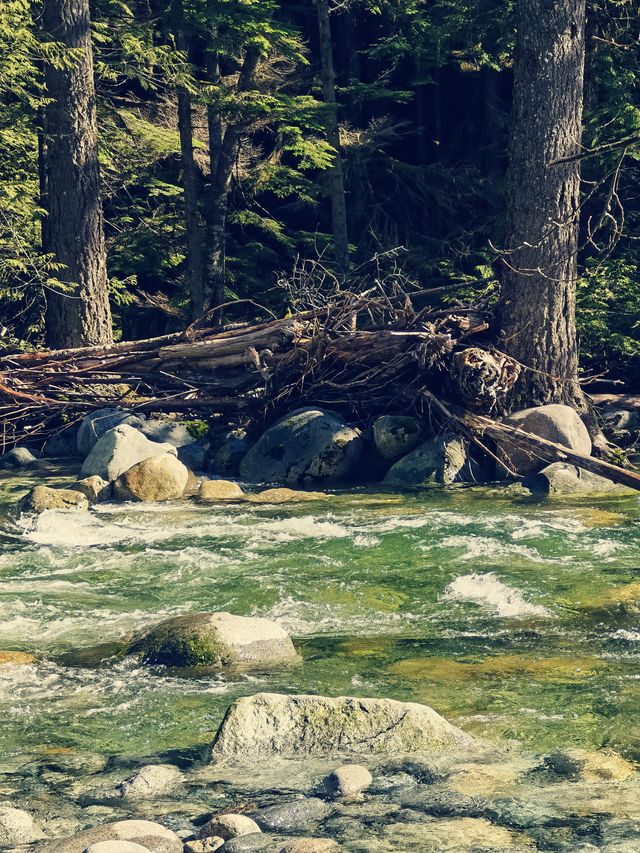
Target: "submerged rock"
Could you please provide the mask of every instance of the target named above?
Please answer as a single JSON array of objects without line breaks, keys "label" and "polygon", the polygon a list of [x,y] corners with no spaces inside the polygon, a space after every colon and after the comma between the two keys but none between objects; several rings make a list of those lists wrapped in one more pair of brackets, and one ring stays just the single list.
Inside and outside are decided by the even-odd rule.
[{"label": "submerged rock", "polygon": [[237,483],[226,480],[204,480],[200,486],[197,497],[200,501],[213,503],[225,501],[236,501],[241,500],[246,496],[242,489]]},{"label": "submerged rock", "polygon": [[77,481],[72,484],[70,488],[80,492],[85,495],[91,504],[109,501],[112,496],[112,484],[98,476],[92,476]]},{"label": "submerged rock", "polygon": [[171,793],[183,782],[183,775],[176,767],[169,765],[147,765],[139,770],[134,776],[122,783],[120,787],[120,792],[125,799],[138,800],[146,799]]},{"label": "submerged rock", "polygon": [[524,479],[523,485],[533,493],[554,496],[565,496],[589,494],[637,494],[636,490],[567,463],[557,462],[543,468],[540,472],[530,475]]},{"label": "submerged rock", "polygon": [[20,446],[13,448],[0,456],[0,470],[15,470],[31,466],[37,463],[38,457],[29,448]]},{"label": "submerged rock", "polygon": [[297,654],[289,635],[276,623],[263,618],[237,616],[225,612],[189,614],[166,620],[132,643],[129,652],[140,656],[143,663],[182,667],[202,665],[219,666],[234,664],[270,664],[298,659]]},{"label": "submerged rock", "polygon": [[[568,406],[557,404],[551,404],[518,411],[513,414],[504,422],[585,455],[591,455],[592,445],[588,430],[575,410]],[[504,460],[509,469],[519,475],[527,475],[540,470],[547,464],[533,453],[529,453],[505,440],[498,443],[498,457]]]},{"label": "submerged rock", "polygon": [[337,853],[340,849],[339,845],[334,840],[326,838],[299,838],[291,841],[286,844],[280,849],[279,853]]},{"label": "submerged rock", "polygon": [[[389,823],[381,828],[381,839],[390,845],[379,847],[383,851],[392,851],[418,850],[457,853],[465,853],[473,851],[489,851],[495,853],[517,849],[521,837],[510,830],[493,824],[483,818],[453,818],[424,822]],[[533,850],[534,846],[529,842],[526,846]]]},{"label": "submerged rock", "polygon": [[177,450],[173,445],[158,443],[150,440],[130,425],[122,424],[106,432],[95,444],[83,464],[80,476],[84,478],[96,475],[110,482],[117,480],[119,476],[143,460],[168,453],[177,457]]},{"label": "submerged rock", "polygon": [[175,456],[169,453],[142,460],[128,469],[118,477],[113,486],[114,498],[125,501],[162,501],[175,500],[183,496],[189,481],[189,471]]},{"label": "submerged rock", "polygon": [[473,738],[450,724],[428,706],[385,699],[368,699],[344,697],[333,698],[309,695],[285,695],[270,693],[260,693],[253,696],[240,698],[231,705],[217,733],[212,749],[213,757],[232,756],[279,755],[285,757],[308,756],[327,756],[343,754],[430,752],[473,745]]},{"label": "submerged rock", "polygon": [[281,487],[263,490],[259,492],[246,495],[245,499],[250,502],[255,503],[270,503],[275,504],[297,502],[314,501],[326,499],[330,496],[323,492],[303,491]]},{"label": "submerged rock", "polygon": [[74,489],[56,489],[42,485],[34,487],[21,501],[19,506],[24,513],[41,513],[47,510],[89,509],[89,501],[85,495]]},{"label": "submerged rock", "polygon": [[45,837],[29,812],[19,809],[10,807],[0,807],[0,847],[14,849],[19,846],[30,844]]},{"label": "submerged rock", "polygon": [[144,416],[135,415],[133,412],[112,407],[107,407],[92,412],[83,419],[77,432],[77,451],[83,457],[88,456],[94,446],[105,433],[120,425],[125,424],[135,427],[141,427],[144,421]]},{"label": "submerged rock", "polygon": [[81,832],[67,839],[51,841],[46,853],[83,853],[93,845],[105,842],[131,842],[139,845],[144,849],[158,853],[183,853],[183,844],[178,835],[160,824],[145,820],[122,820],[105,824]]},{"label": "submerged rock", "polygon": [[385,484],[398,486],[446,484],[455,481],[467,462],[467,451],[464,441],[458,436],[452,433],[444,433],[439,436],[429,440],[407,455],[403,457],[390,468],[384,479]]},{"label": "submerged rock", "polygon": [[296,411],[284,417],[268,429],[242,460],[239,471],[242,478],[251,482],[284,482],[289,483],[314,482],[329,482],[343,479],[351,473],[362,452],[363,442],[359,432],[343,423],[337,416],[319,409],[309,408]]},{"label": "submerged rock", "polygon": [[314,828],[331,813],[332,808],[320,798],[310,797],[297,799],[287,802],[278,804],[262,810],[256,815],[257,821],[262,828],[271,831],[300,832]]},{"label": "submerged rock", "polygon": [[373,425],[373,435],[376,448],[384,459],[392,460],[405,455],[413,450],[425,440],[425,425],[417,419],[409,416],[385,415],[376,419]]}]

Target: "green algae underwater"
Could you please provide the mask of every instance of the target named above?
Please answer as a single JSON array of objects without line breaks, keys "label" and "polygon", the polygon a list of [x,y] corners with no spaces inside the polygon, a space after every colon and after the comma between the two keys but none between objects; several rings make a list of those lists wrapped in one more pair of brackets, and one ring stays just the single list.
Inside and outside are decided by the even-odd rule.
[{"label": "green algae underwater", "polygon": [[[46,754],[87,751],[133,759],[210,742],[228,704],[237,696],[266,691],[385,697],[426,703],[469,732],[497,741],[517,741],[524,750],[547,752],[568,746],[615,749],[631,760],[640,760],[640,502],[634,496],[586,501],[541,501],[516,496],[498,488],[456,488],[397,493],[349,490],[312,503],[284,505],[237,504],[203,507],[190,502],[162,505],[101,505],[90,512],[48,512],[34,519],[20,519],[14,511],[15,499],[37,480],[33,473],[0,481],[0,649],[35,654],[33,664],[0,667],[0,746],[3,771]],[[159,667],[141,667],[135,659],[116,657],[101,663],[93,648],[105,648],[168,616],[207,609],[274,618],[292,634],[303,661],[279,670],[223,673],[202,669],[183,673]]]}]

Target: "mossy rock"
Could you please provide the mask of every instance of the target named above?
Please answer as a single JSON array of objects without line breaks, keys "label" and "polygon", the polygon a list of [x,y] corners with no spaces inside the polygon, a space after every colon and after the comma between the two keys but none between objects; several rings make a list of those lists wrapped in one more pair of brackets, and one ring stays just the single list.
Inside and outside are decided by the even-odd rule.
[{"label": "mossy rock", "polygon": [[405,455],[413,450],[424,441],[426,431],[423,423],[413,417],[396,415],[385,415],[376,419],[373,425],[373,437],[377,450],[384,459],[393,460]]}]

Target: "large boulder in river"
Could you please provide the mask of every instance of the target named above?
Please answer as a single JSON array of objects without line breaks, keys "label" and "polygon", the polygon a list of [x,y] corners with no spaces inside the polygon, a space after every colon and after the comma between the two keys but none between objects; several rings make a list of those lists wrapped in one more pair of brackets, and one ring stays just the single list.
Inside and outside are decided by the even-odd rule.
[{"label": "large boulder in river", "polygon": [[566,496],[590,494],[595,495],[630,495],[637,494],[636,490],[613,481],[609,479],[567,463],[557,462],[543,468],[540,472],[530,475],[523,480],[523,485],[535,494],[543,494],[551,496]]},{"label": "large boulder in river", "polygon": [[0,456],[0,470],[14,470],[29,467],[37,463],[38,458],[30,448],[19,446],[11,449]]},{"label": "large boulder in river", "polygon": [[424,705],[393,700],[343,697],[333,698],[311,695],[285,695],[270,693],[260,693],[236,700],[229,709],[217,733],[212,749],[212,757],[272,755],[288,757],[349,754],[434,752],[470,746],[474,743],[473,738],[449,723],[432,709]]},{"label": "large boulder in river", "polygon": [[204,480],[201,484],[197,496],[198,500],[204,503],[215,503],[229,501],[237,501],[245,499],[245,494],[241,487],[236,483],[231,481],[219,479],[213,480]]},{"label": "large boulder in river", "polygon": [[[591,454],[592,444],[587,428],[575,410],[568,406],[559,404],[551,404],[518,411],[513,414],[504,422],[527,432],[558,444],[587,456]],[[536,455],[518,447],[507,441],[499,441],[498,446],[498,457],[503,460],[511,471],[519,475],[525,475],[536,472],[545,466],[545,462]]]},{"label": "large boulder in river", "polygon": [[384,484],[401,486],[447,484],[459,478],[467,462],[467,451],[465,443],[461,437],[451,433],[444,433],[429,440],[396,462],[389,470],[384,479]]},{"label": "large boulder in river", "polygon": [[277,623],[263,618],[239,616],[224,612],[191,614],[175,617],[164,621],[133,642],[129,648],[129,653],[138,654],[144,664],[184,667],[200,665],[219,666],[237,664],[269,664],[297,659],[297,654],[289,635]]},{"label": "large boulder in river", "polygon": [[247,436],[245,431],[241,429],[231,431],[227,434],[224,441],[215,453],[209,467],[210,472],[224,476],[237,476],[239,472],[240,463],[251,448],[252,442]]},{"label": "large boulder in river", "polygon": [[169,453],[177,457],[177,450],[173,445],[166,443],[159,443],[148,439],[138,430],[126,423],[107,431],[96,443],[84,462],[81,471],[81,477],[98,476],[110,482],[117,480],[120,475],[138,463],[149,458]]},{"label": "large boulder in river", "polygon": [[128,469],[118,477],[113,486],[113,494],[116,499],[126,501],[160,501],[175,500],[182,497],[189,482],[189,470],[173,455],[168,452],[158,456],[153,456],[139,462]]},{"label": "large boulder in river", "polygon": [[111,407],[96,410],[85,417],[82,421],[77,433],[77,450],[82,457],[86,457],[100,438],[108,431],[122,424],[127,424],[133,427],[141,427],[144,421],[144,416],[139,416],[130,411]]},{"label": "large boulder in river", "polygon": [[57,489],[40,485],[35,487],[21,500],[20,507],[23,512],[32,513],[41,513],[47,510],[89,509],[89,501],[85,495],[74,489]]},{"label": "large boulder in river", "polygon": [[376,419],[373,425],[373,436],[377,450],[384,459],[392,460],[408,454],[424,441],[425,435],[424,424],[415,417],[391,415],[385,415]]},{"label": "large boulder in river", "polygon": [[79,833],[67,839],[50,841],[47,847],[47,853],[83,853],[93,845],[108,841],[121,842],[123,852],[128,849],[123,844],[127,842],[139,845],[143,848],[154,853],[183,853],[183,844],[178,835],[160,824],[145,820],[121,820],[97,826]]},{"label": "large boulder in river", "polygon": [[305,408],[287,415],[267,430],[245,456],[240,465],[240,478],[253,482],[284,482],[289,483],[338,481],[348,476],[359,459],[363,448],[363,442],[360,433],[346,425],[334,414],[316,408]]},{"label": "large boulder in river", "polygon": [[140,427],[140,431],[147,437],[157,442],[166,442],[178,448],[194,443],[197,439],[189,430],[186,424],[165,418],[153,418],[145,421]]},{"label": "large boulder in river", "polygon": [[22,849],[22,845],[27,845],[45,837],[30,814],[23,810],[3,805],[0,809],[0,848],[9,850]]}]

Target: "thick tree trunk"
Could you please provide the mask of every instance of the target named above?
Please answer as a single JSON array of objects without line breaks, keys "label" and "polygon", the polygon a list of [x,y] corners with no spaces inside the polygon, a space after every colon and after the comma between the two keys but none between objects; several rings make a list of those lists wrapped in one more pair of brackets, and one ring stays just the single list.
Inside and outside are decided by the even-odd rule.
[{"label": "thick tree trunk", "polygon": [[108,343],[113,339],[107,284],[106,257],[100,191],[96,110],[88,0],[44,0],[44,26],[52,38],[77,51],[77,57],[70,68],[58,69],[47,63],[45,70],[47,91],[52,100],[46,107],[46,175],[47,200],[46,247],[64,267],[56,274],[60,280],[70,284],[72,289],[64,294],[47,292],[46,334],[48,343],[55,348]]},{"label": "thick tree trunk", "polygon": [[525,366],[511,400],[511,408],[555,402],[568,403],[581,408],[581,396],[577,381],[577,357],[575,319],[580,179],[579,162],[550,165],[552,161],[576,154],[580,149],[582,123],[585,13],[585,0],[518,0],[518,28],[509,159],[506,194],[507,228],[500,307],[500,332],[503,350]]},{"label": "thick tree trunk", "polygon": [[335,261],[338,268],[343,271],[349,270],[349,250],[343,163],[340,151],[340,141],[335,84],[335,74],[333,60],[330,20],[328,0],[314,0],[317,15],[319,32],[320,64],[322,98],[327,107],[325,123],[327,140],[336,151],[332,166],[328,172],[329,189],[331,206]]}]

